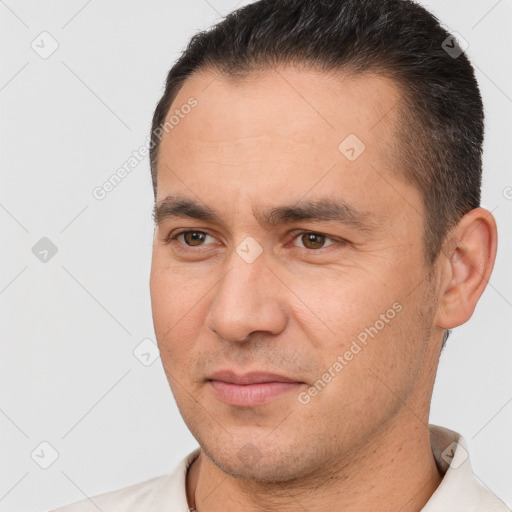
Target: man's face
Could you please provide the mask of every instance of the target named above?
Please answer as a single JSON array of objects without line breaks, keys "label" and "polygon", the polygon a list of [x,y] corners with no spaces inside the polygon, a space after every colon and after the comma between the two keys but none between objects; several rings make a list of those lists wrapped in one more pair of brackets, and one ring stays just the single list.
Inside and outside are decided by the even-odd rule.
[{"label": "man's face", "polygon": [[[208,71],[187,80],[167,116],[182,114],[162,141],[159,153],[157,195],[159,219],[155,233],[151,277],[151,290],[154,324],[164,368],[184,421],[212,461],[227,473],[266,480],[284,480],[311,473],[332,461],[354,456],[373,434],[406,407],[421,414],[427,407],[434,364],[430,342],[436,305],[434,283],[425,278],[422,202],[420,192],[400,179],[392,161],[398,143],[393,108],[401,96],[391,81],[373,76],[343,78],[289,68],[250,75],[245,81],[235,83]],[[195,209],[176,209],[169,196],[190,201],[215,213],[217,218],[201,218]],[[330,202],[342,205],[330,219],[320,207]],[[198,102],[194,109],[182,108],[192,97]]]}]

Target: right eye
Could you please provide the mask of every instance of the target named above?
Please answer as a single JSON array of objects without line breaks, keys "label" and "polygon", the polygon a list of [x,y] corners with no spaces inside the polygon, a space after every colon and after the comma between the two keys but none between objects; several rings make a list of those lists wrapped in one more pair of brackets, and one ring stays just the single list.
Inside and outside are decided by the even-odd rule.
[{"label": "right eye", "polygon": [[177,243],[182,246],[187,247],[198,247],[208,245],[204,243],[207,237],[214,238],[214,237],[203,231],[197,230],[183,230],[176,232],[171,233],[165,240],[165,244]]}]

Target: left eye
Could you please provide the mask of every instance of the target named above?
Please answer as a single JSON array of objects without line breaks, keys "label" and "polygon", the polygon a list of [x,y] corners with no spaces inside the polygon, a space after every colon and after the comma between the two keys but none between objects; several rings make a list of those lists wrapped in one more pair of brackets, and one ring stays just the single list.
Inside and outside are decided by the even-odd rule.
[{"label": "left eye", "polygon": [[[302,247],[306,249],[312,249],[310,250],[320,249],[334,244],[335,242],[332,238],[326,235],[320,233],[312,232],[302,232],[297,235],[294,240],[299,240],[303,244]],[[325,244],[328,239],[332,242],[326,246]]]}]

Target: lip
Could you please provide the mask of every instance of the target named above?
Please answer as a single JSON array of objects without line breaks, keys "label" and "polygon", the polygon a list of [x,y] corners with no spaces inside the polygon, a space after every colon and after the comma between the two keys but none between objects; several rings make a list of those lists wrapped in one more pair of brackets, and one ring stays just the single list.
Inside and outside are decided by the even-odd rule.
[{"label": "lip", "polygon": [[304,383],[278,374],[265,372],[251,372],[243,374],[237,374],[230,370],[222,370],[215,373],[207,380],[217,398],[228,405],[237,406],[243,406],[247,407],[265,404],[283,394],[296,389]]},{"label": "lip", "polygon": [[207,380],[212,380],[241,385],[257,384],[261,383],[278,382],[299,382],[295,379],[289,378],[280,374],[265,372],[254,371],[243,374],[238,374],[231,370],[221,370],[212,374],[212,376]]}]

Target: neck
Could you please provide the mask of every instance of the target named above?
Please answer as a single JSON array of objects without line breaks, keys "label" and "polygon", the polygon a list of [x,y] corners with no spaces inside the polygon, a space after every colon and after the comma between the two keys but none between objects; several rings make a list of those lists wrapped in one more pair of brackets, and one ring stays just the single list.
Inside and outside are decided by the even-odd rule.
[{"label": "neck", "polygon": [[237,479],[225,474],[206,457],[202,452],[192,465],[187,478],[187,495],[189,502],[200,512],[229,512],[241,510],[252,512],[275,510],[290,512],[337,510],[386,510],[392,512],[417,512],[422,509],[442,480],[431,450],[427,420],[423,423],[410,409],[404,408],[387,424],[382,426],[360,445],[355,447],[336,464],[329,464],[322,474],[286,483],[264,483],[247,479]]}]

